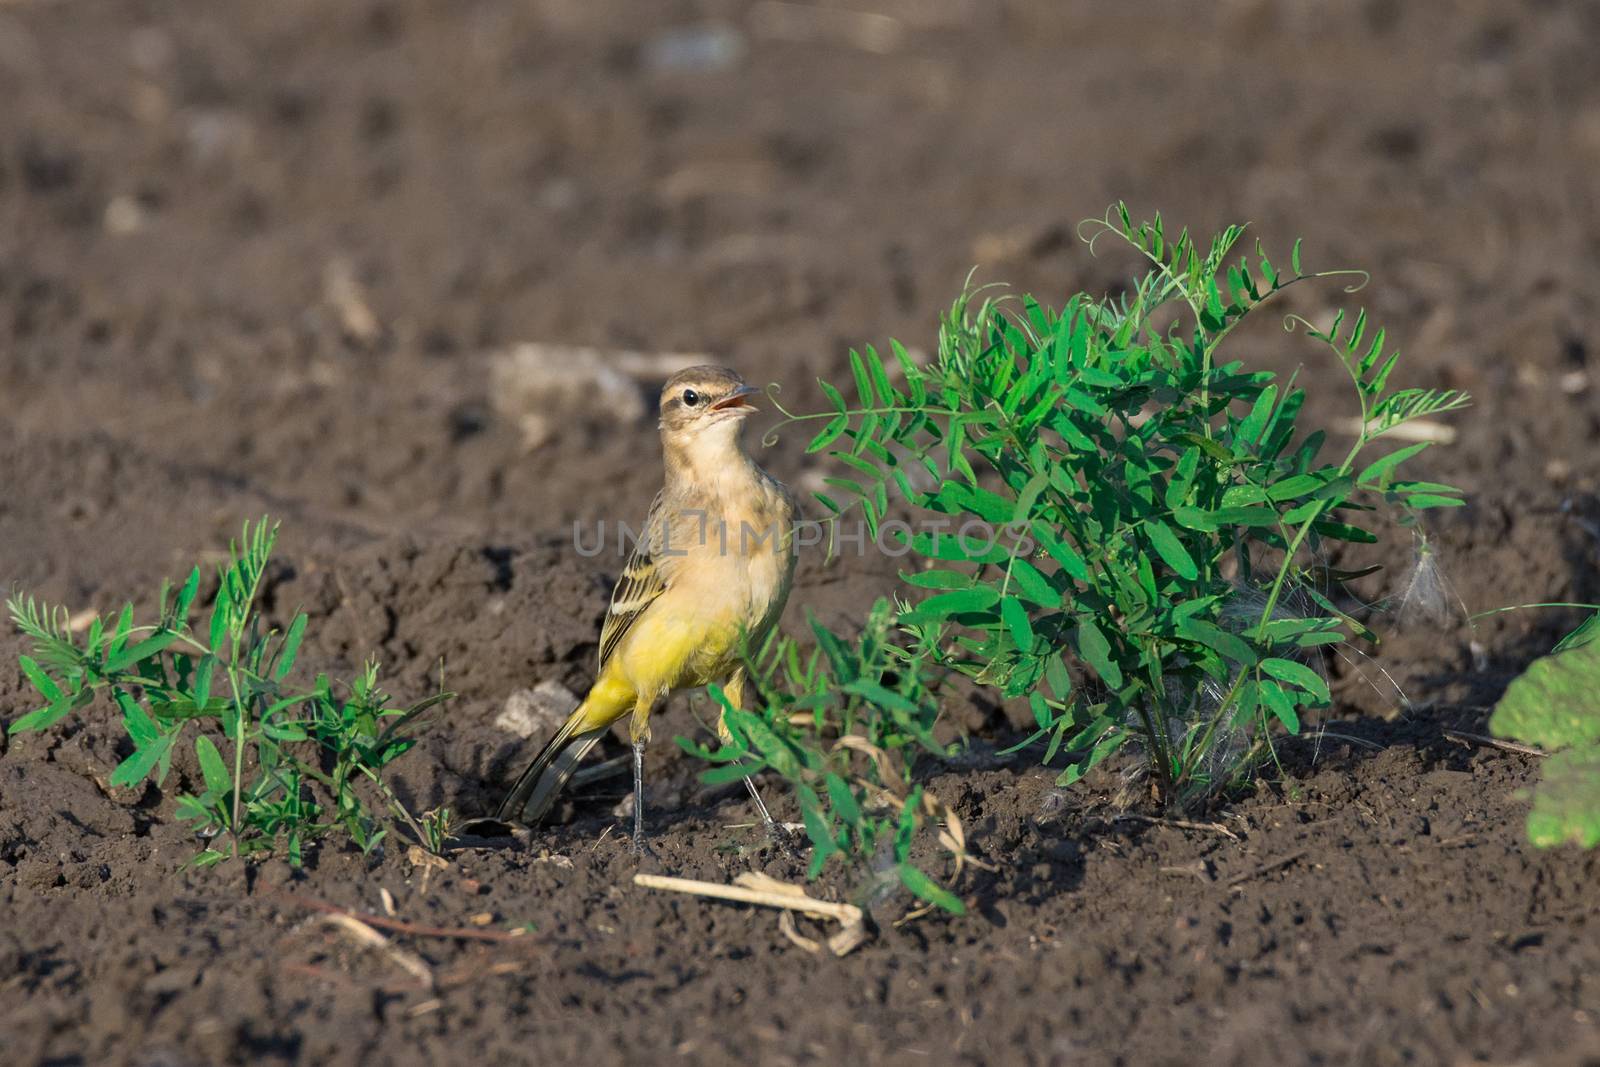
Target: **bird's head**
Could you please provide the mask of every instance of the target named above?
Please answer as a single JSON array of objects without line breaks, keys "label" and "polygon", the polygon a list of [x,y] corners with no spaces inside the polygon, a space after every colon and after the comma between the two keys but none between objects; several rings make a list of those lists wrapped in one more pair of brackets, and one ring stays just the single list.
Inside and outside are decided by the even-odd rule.
[{"label": "bird's head", "polygon": [[660,426],[664,442],[672,449],[702,449],[734,445],[745,417],[757,410],[749,401],[759,391],[747,385],[737,373],[725,368],[707,365],[688,368],[674,375],[664,386],[660,401]]}]

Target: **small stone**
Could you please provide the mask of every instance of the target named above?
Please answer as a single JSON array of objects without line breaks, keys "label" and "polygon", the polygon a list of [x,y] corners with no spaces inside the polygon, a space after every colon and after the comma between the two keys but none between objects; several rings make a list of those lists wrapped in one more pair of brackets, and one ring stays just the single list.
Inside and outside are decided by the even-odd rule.
[{"label": "small stone", "polygon": [[495,726],[525,738],[549,735],[559,728],[578,703],[578,698],[561,683],[545,679],[530,689],[515,690],[507,697],[502,710],[495,720]]},{"label": "small stone", "polygon": [[727,69],[739,63],[747,51],[745,38],[737,29],[724,23],[709,22],[700,24],[669,28],[655,35],[644,47],[643,56],[646,66],[654,70],[706,72]]},{"label": "small stone", "polygon": [[647,389],[687,367],[712,361],[708,354],[666,352],[648,353],[540,343],[522,343],[489,355],[490,400],[495,412],[520,430],[525,450],[531,451],[548,442],[559,429],[575,419],[598,418],[612,424],[645,422],[655,413],[655,404]]},{"label": "small stone", "polygon": [[146,212],[133,197],[119,196],[114,198],[108,203],[104,213],[103,223],[107,232],[116,236],[125,236],[137,232],[146,225]]}]

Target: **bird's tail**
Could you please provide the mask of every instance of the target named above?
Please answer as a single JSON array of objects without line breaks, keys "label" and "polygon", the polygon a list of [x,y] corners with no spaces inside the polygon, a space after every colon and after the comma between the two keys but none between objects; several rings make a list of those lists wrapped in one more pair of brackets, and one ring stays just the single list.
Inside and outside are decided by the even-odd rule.
[{"label": "bird's tail", "polygon": [[580,707],[551,739],[519,777],[497,811],[496,818],[502,821],[515,821],[534,825],[545,816],[583,758],[607,730],[605,725],[578,732],[584,721],[584,708]]}]

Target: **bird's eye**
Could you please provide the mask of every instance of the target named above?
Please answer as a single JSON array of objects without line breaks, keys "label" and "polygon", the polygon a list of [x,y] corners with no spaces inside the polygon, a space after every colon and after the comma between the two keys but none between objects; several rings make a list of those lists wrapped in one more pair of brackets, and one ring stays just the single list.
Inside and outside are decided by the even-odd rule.
[{"label": "bird's eye", "polygon": [[685,389],[682,395],[682,399],[685,405],[692,407],[697,405],[701,399],[699,394],[693,389]]}]

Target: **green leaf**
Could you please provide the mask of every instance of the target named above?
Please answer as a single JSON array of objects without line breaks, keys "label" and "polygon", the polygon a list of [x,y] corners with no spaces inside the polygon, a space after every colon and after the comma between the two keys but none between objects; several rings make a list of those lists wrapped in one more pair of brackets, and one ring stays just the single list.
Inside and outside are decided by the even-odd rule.
[{"label": "green leaf", "polygon": [[196,738],[196,752],[207,790],[218,795],[230,791],[232,787],[232,778],[215,744],[209,737],[202,734]]},{"label": "green leaf", "polygon": [[830,801],[837,815],[847,824],[853,826],[861,821],[861,812],[853,793],[848,783],[836,773],[831,772],[826,775],[825,784]]},{"label": "green leaf", "polygon": [[821,809],[821,803],[814,790],[803,785],[796,790],[803,822],[813,847],[813,857],[808,869],[808,877],[815,877],[829,858],[840,851],[828,822]]},{"label": "green leaf", "polygon": [[47,728],[66,716],[74,708],[75,702],[71,696],[63,695],[49,705],[26,714],[10,724],[7,732],[14,735],[22,733],[39,731]]},{"label": "green leaf", "polygon": [[1070,672],[1062,658],[1057,655],[1052,655],[1047,662],[1044,676],[1047,685],[1058,700],[1064,700],[1072,693],[1072,681]]},{"label": "green leaf", "polygon": [[900,572],[901,579],[908,584],[919,588],[940,589],[964,589],[970,587],[974,580],[972,574],[942,569],[929,569],[915,572]]},{"label": "green leaf", "polygon": [[201,575],[198,565],[192,569],[184,585],[178,595],[173,612],[173,617],[180,626],[185,622],[189,610],[192,605],[197,594]]},{"label": "green leaf", "polygon": [[1270,507],[1227,507],[1209,510],[1186,506],[1173,509],[1172,516],[1180,526],[1202,532],[1213,532],[1224,526],[1240,525],[1251,527],[1274,526],[1278,521],[1278,513]]},{"label": "green leaf", "polygon": [[956,614],[984,611],[994,606],[999,599],[998,591],[991,586],[979,585],[968,589],[939,594],[928,598],[916,604],[910,612],[903,616],[901,620],[927,621],[941,619]]},{"label": "green leaf", "polygon": [[1410,507],[1418,510],[1441,507],[1460,507],[1465,505],[1465,501],[1458,497],[1453,497],[1431,494],[1415,494],[1406,497],[1406,504]]},{"label": "green leaf", "polygon": [[273,672],[274,681],[282,681],[293,667],[303,636],[307,621],[306,613],[298,613],[292,622],[280,650],[278,661]]},{"label": "green leaf", "polygon": [[1215,510],[1212,514],[1216,522],[1221,526],[1271,527],[1276,525],[1279,519],[1278,513],[1274,509],[1267,507],[1223,507]]},{"label": "green leaf", "polygon": [[208,653],[198,661],[192,681],[191,698],[197,713],[204,714],[208,702],[217,660],[216,656]]},{"label": "green leaf", "polygon": [[1062,601],[1062,592],[1028,561],[1019,557],[1012,561],[1012,577],[1021,595],[1037,605],[1048,608],[1058,606]]},{"label": "green leaf", "polygon": [[1270,680],[1262,680],[1258,687],[1262,700],[1291,734],[1299,734],[1300,724],[1294,701],[1277,683]]},{"label": "green leaf", "polygon": [[54,682],[32,658],[23,654],[19,659],[19,664],[24,674],[45,699],[53,703],[59,700],[62,695],[60,688]]},{"label": "green leaf", "polygon": [[158,653],[173,643],[179,637],[174,631],[160,630],[148,638],[122,650],[108,659],[103,667],[106,674],[117,673],[134,664],[139,663]]},{"label": "green leaf", "polygon": [[978,538],[963,539],[954,531],[921,531],[912,535],[911,544],[915,551],[924,556],[948,562],[1001,563],[1009,557],[1008,550],[997,540],[986,545]]},{"label": "green leaf", "polygon": [[1541,780],[1534,791],[1532,809],[1527,818],[1528,839],[1536,846],[1547,848],[1569,843],[1590,849],[1600,843],[1600,746],[1587,746],[1557,753],[1543,762]]},{"label": "green leaf", "polygon": [[722,785],[743,780],[762,767],[758,764],[748,764],[740,762],[713,768],[704,772],[700,776],[701,781],[708,786]]},{"label": "green leaf", "polygon": [[108,783],[113,786],[130,787],[142,781],[169,752],[175,733],[157,737],[145,743],[115,768]]},{"label": "green leaf", "polygon": [[819,379],[818,384],[836,411],[845,412],[848,406],[839,390],[827,381]]},{"label": "green leaf", "polygon": [[1124,676],[1120,667],[1111,657],[1111,645],[1103,632],[1093,620],[1085,618],[1079,621],[1076,644],[1079,653],[1107,686],[1113,690],[1121,688]]},{"label": "green leaf", "polygon": [[122,711],[124,728],[136,746],[143,746],[161,737],[161,731],[142,706],[126,691],[119,689],[115,693],[114,698]]},{"label": "green leaf", "polygon": [[1173,441],[1195,446],[1220,463],[1231,466],[1236,459],[1227,448],[1217,441],[1199,434],[1192,433],[1174,434]]},{"label": "green leaf", "polygon": [[1318,521],[1313,523],[1312,529],[1317,533],[1330,539],[1354,543],[1373,544],[1378,540],[1375,535],[1363,529],[1348,524],[1329,521]]},{"label": "green leaf", "polygon": [[922,790],[920,786],[914,788],[902,805],[895,831],[895,854],[897,861],[904,863],[908,855],[914,838],[917,825],[917,807],[920,802]]},{"label": "green leaf", "polygon": [[199,797],[185,794],[176,797],[174,815],[180,821],[196,820],[208,825],[213,822],[214,809]]},{"label": "green leaf", "polygon": [[1190,447],[1179,457],[1165,491],[1164,501],[1169,510],[1182,506],[1193,484],[1197,472],[1200,455],[1199,448]]},{"label": "green leaf", "polygon": [[856,386],[858,397],[863,408],[871,407],[874,403],[873,390],[860,355],[855,349],[850,349],[848,356]]},{"label": "green leaf", "polygon": [[910,714],[920,710],[918,704],[909,697],[886,688],[880,684],[867,679],[857,679],[841,687],[843,691],[859,696],[877,706]]},{"label": "green leaf", "polygon": [[1271,414],[1277,398],[1277,386],[1268,385],[1258,396],[1250,412],[1238,427],[1238,437],[1252,446],[1256,443]]},{"label": "green leaf", "polygon": [[1171,528],[1157,520],[1151,520],[1145,524],[1146,536],[1162,560],[1181,578],[1192,581],[1198,577],[1198,568],[1178,537]]},{"label": "green leaf", "polygon": [[123,648],[130,634],[132,625],[132,603],[127,603],[121,611],[109,648],[113,656]]},{"label": "green leaf", "polygon": [[1222,502],[1224,506],[1240,506],[1263,503],[1268,500],[1268,492],[1266,488],[1252,484],[1243,484],[1230,487],[1223,495]]},{"label": "green leaf", "polygon": [[1246,667],[1254,666],[1258,658],[1254,649],[1241,637],[1204,620],[1193,618],[1183,618],[1178,623],[1178,632],[1186,638],[1212,649],[1221,655]]},{"label": "green leaf", "polygon": [[1036,689],[1029,693],[1028,700],[1036,725],[1041,729],[1048,729],[1053,721],[1053,715],[1044,694],[1040,690]]},{"label": "green leaf", "polygon": [[1025,651],[1031,650],[1034,642],[1034,634],[1027,611],[1015,596],[1005,596],[1000,603],[1001,617],[1019,648]]},{"label": "green leaf", "polygon": [[963,915],[965,911],[964,904],[953,894],[910,863],[901,862],[897,868],[901,880],[905,887],[920,899],[933,904],[955,915]]},{"label": "green leaf", "polygon": [[1210,511],[1192,506],[1180,506],[1172,509],[1172,514],[1175,521],[1185,528],[1201,532],[1215,532],[1220,526]]},{"label": "green leaf", "polygon": [[1276,503],[1292,499],[1317,490],[1323,485],[1323,480],[1315,475],[1303,474],[1289,477],[1274,483],[1267,490],[1267,499]]},{"label": "green leaf", "polygon": [[1386,483],[1397,466],[1402,462],[1428,448],[1431,442],[1424,442],[1397,449],[1374,462],[1362,470],[1357,479],[1358,483],[1364,485],[1382,485]]},{"label": "green leaf", "polygon": [[1313,696],[1323,704],[1331,703],[1331,696],[1325,680],[1315,671],[1304,664],[1280,658],[1268,658],[1261,662],[1261,669],[1273,677],[1296,686]]},{"label": "green leaf", "polygon": [[1490,732],[1498,737],[1509,738],[1551,750],[1600,743],[1600,640],[1591,642],[1535,660],[1523,674],[1512,681],[1494,709],[1489,722]]},{"label": "green leaf", "polygon": [[1047,554],[1057,562],[1065,573],[1079,581],[1087,581],[1089,574],[1085,560],[1070,544],[1058,536],[1048,525],[1041,521],[1034,521],[1032,528],[1032,535],[1045,549]]},{"label": "green leaf", "polygon": [[230,624],[230,614],[228,584],[225,578],[219,588],[211,617],[208,631],[209,637],[209,647],[214,650],[220,649]]},{"label": "green leaf", "polygon": [[1040,494],[1049,485],[1049,472],[1042,470],[1032,476],[1019,493],[1009,521],[1015,523],[1027,522],[1032,516],[1032,512]]},{"label": "green leaf", "polygon": [[1596,612],[1563,638],[1555,647],[1553,651],[1560,652],[1578,648],[1600,639],[1600,612]]}]

